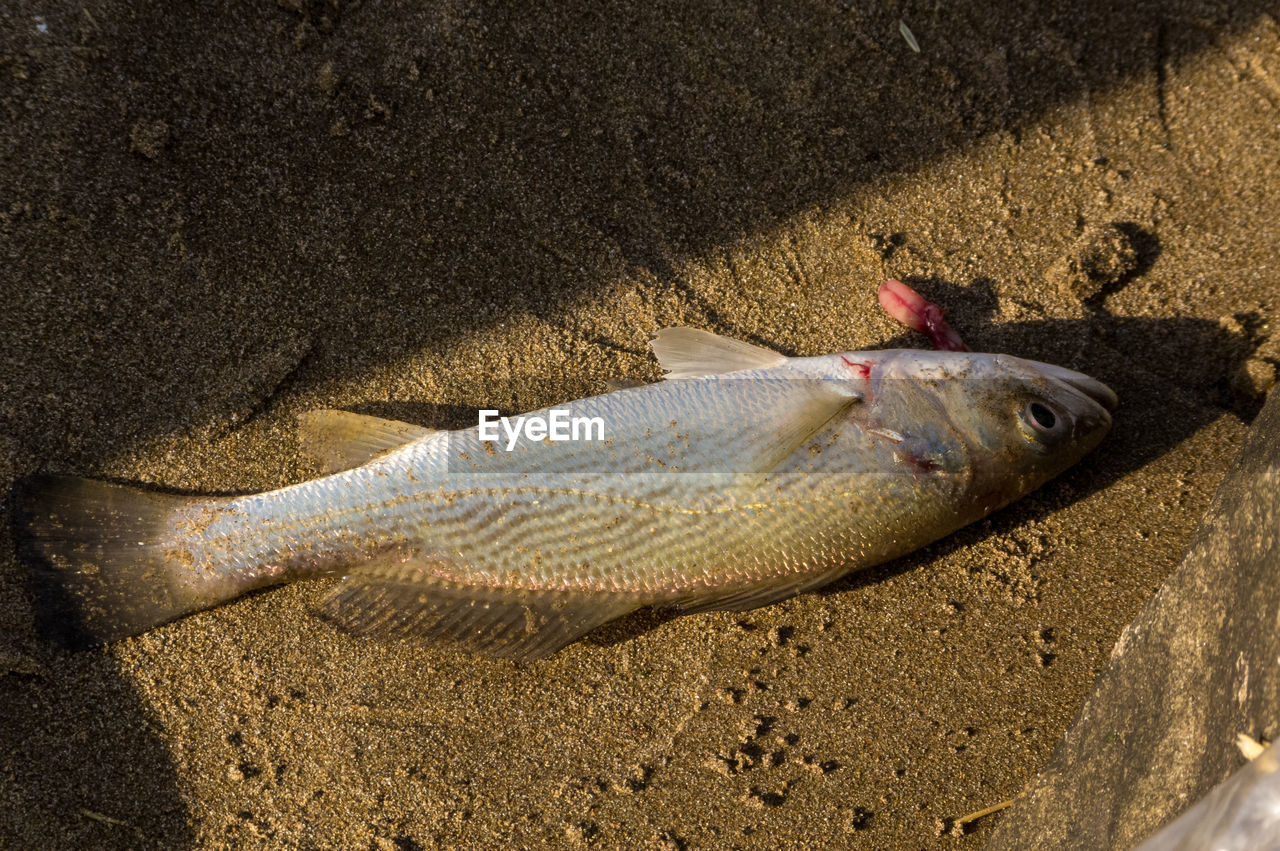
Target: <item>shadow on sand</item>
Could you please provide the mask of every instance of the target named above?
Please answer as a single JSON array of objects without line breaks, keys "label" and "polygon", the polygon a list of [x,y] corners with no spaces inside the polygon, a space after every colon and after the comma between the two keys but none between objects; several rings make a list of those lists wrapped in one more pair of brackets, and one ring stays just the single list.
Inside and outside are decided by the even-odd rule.
[{"label": "shadow on sand", "polygon": [[[284,381],[317,382],[364,373],[425,345],[444,346],[521,311],[561,313],[620,276],[635,276],[697,304],[699,297],[675,272],[677,263],[1001,130],[1013,134],[1055,106],[1186,59],[1253,22],[1269,4],[1243,1],[1213,20],[1175,14],[1167,4],[964,2],[912,18],[928,56],[904,52],[896,34],[898,11],[836,1],[824,4],[561,4],[509,13],[476,4],[325,3],[201,5],[176,14],[163,4],[100,3],[87,24],[76,5],[49,16],[49,35],[15,27],[0,35],[0,55],[21,58],[21,73],[1,74],[9,112],[0,196],[36,200],[36,214],[11,209],[0,232],[9,283],[0,317],[3,444],[14,476],[40,467],[86,473],[160,435],[221,418]],[[0,670],[0,753],[5,753],[0,837],[23,847],[186,845],[193,840],[169,755],[109,650],[70,657],[35,649],[36,673]],[[1113,437],[1071,478],[1075,493],[1101,487],[1173,446],[1219,412],[1192,394],[1226,379],[1195,352],[1240,346],[1209,322],[1095,318],[985,330],[973,345],[1066,362],[1111,383],[1123,400]],[[24,611],[23,568],[7,554],[0,563],[0,598]],[[981,286],[927,293],[939,302],[984,298]],[[4,626],[26,641],[26,618],[15,613]]]}]

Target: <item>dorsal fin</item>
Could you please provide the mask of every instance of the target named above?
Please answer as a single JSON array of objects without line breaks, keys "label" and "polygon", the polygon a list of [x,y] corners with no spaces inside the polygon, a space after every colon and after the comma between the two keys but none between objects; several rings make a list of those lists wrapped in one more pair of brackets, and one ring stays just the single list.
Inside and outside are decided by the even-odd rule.
[{"label": "dorsal fin", "polygon": [[781,365],[787,361],[787,357],[771,350],[733,339],[719,336],[708,331],[685,327],[661,329],[650,344],[661,366],[667,371],[665,379],[679,379],[700,377],[744,370],[767,368]]},{"label": "dorsal fin", "polygon": [[312,457],[325,473],[336,473],[362,465],[382,454],[433,434],[437,431],[398,421],[332,409],[320,409],[302,413],[298,417],[300,443],[304,453]]}]

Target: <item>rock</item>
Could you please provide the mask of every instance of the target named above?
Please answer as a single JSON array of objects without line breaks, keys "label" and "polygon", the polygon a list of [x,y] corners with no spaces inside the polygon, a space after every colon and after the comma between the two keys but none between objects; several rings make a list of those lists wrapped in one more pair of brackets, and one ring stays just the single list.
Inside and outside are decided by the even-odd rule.
[{"label": "rock", "polygon": [[1277,373],[1275,364],[1261,357],[1251,357],[1239,364],[1231,378],[1231,387],[1234,392],[1251,399],[1259,399],[1266,395],[1277,382]]},{"label": "rock", "polygon": [[132,127],[130,131],[130,144],[131,150],[149,159],[157,159],[163,151],[168,141],[169,135],[169,126],[165,121],[161,120],[148,121],[139,119]]},{"label": "rock", "polygon": [[1280,604],[1280,393],[1272,393],[1252,426],[1180,566],[1122,634],[1075,723],[1056,748],[1047,767],[1027,787],[992,836],[988,849],[1131,847],[1195,803],[1244,762],[1234,742],[1239,733],[1274,741],[1280,733],[1280,632],[1275,626]]}]

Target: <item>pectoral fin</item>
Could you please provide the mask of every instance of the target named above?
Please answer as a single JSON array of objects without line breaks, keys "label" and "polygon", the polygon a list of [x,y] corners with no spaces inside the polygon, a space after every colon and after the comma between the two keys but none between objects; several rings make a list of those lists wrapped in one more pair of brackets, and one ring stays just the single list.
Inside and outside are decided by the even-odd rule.
[{"label": "pectoral fin", "polygon": [[764,425],[768,439],[761,440],[755,448],[755,453],[744,458],[751,465],[740,472],[762,474],[771,472],[832,421],[845,415],[852,406],[862,400],[862,396],[848,393],[848,387],[826,382],[804,379],[786,381],[789,395],[787,409]]},{"label": "pectoral fin", "polygon": [[301,413],[298,418],[300,440],[303,451],[317,462],[325,473],[336,473],[359,466],[386,452],[437,433],[437,431],[408,423],[332,409],[321,409]]}]

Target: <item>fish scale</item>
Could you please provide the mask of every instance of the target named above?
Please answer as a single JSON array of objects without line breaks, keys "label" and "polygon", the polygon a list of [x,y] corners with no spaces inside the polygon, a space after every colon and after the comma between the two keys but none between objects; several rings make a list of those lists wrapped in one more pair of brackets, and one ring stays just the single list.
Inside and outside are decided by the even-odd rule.
[{"label": "fish scale", "polygon": [[653,343],[669,380],[534,411],[515,423],[552,422],[556,410],[603,424],[601,439],[548,441],[506,423],[498,441],[484,441],[480,426],[445,433],[344,412],[312,412],[301,419],[304,447],[335,468],[325,477],[267,493],[231,498],[180,497],[69,477],[46,477],[31,484],[26,525],[45,574],[71,603],[89,641],[114,640],[267,585],[329,573],[343,578],[321,607],[322,614],[356,634],[450,642],[476,652],[515,658],[542,657],[606,621],[645,605],[673,605],[688,611],[759,606],[914,550],[1022,496],[1084,456],[1108,431],[1114,394],[1084,374],[1006,355],[889,350],[797,359],[693,329],[667,329]]}]

